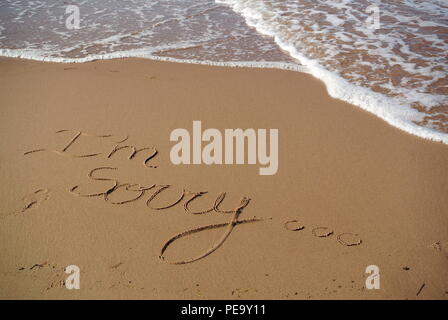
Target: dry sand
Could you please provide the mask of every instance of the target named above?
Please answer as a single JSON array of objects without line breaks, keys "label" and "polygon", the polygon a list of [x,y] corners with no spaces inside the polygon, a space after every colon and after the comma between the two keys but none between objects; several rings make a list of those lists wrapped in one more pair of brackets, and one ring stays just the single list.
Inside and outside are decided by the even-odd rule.
[{"label": "dry sand", "polygon": [[[0,199],[0,298],[39,298],[248,299],[392,299],[448,299],[448,147],[403,133],[360,109],[329,97],[323,84],[309,75],[279,70],[212,67],[128,59],[76,64],[57,64],[9,59],[0,59],[1,178]],[[169,133],[176,128],[191,128],[192,120],[201,120],[204,128],[279,128],[279,171],[273,176],[258,176],[258,165],[172,165],[169,158]],[[119,204],[141,195],[121,187],[105,197],[101,194],[115,183],[88,179],[89,171],[100,167],[118,168],[93,171],[92,176],[119,180],[119,184],[172,185],[149,204],[155,207],[173,203],[185,190],[209,192],[191,203],[191,212],[212,208],[216,197],[223,192],[227,193],[220,209],[234,209],[244,195],[252,199],[241,212],[239,220],[255,218],[267,220],[235,225],[230,235],[216,251],[204,258],[190,264],[174,265],[168,262],[189,259],[215,247],[229,226],[207,230],[177,239],[166,249],[164,262],[159,257],[162,246],[176,234],[203,226],[230,223],[234,215],[215,212],[196,214],[185,212],[184,205],[189,195],[172,208],[160,210],[149,209],[147,201],[158,187],[146,191],[135,201]],[[130,136],[122,145],[156,148],[159,152],[145,166],[143,162],[153,148],[128,160],[129,150],[120,150],[108,157],[116,142]],[[81,290],[66,290],[64,267],[77,264],[81,271]],[[365,289],[365,268],[376,264],[380,270],[380,290]],[[337,239],[343,233],[358,234],[341,237],[363,240],[360,245],[346,246]],[[326,227],[334,233],[326,237],[318,237],[319,227]],[[303,229],[291,232],[294,223],[284,224],[295,219]],[[80,137],[63,151],[77,132],[81,132]],[[101,196],[81,197],[71,192],[76,192]]]}]

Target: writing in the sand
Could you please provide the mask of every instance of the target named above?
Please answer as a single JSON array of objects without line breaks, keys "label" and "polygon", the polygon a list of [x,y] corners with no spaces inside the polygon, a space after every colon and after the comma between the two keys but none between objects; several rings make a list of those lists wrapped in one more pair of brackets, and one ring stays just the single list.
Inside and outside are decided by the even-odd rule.
[{"label": "writing in the sand", "polygon": [[[243,211],[249,204],[251,199],[245,196],[241,198],[240,202],[232,206],[226,205],[232,209],[223,209],[227,192],[221,192],[211,199],[208,207],[202,210],[196,210],[190,209],[195,201],[207,195],[208,191],[193,191],[183,187],[178,195],[173,201],[161,205],[158,199],[162,193],[166,193],[175,189],[173,185],[167,184],[158,184],[144,185],[120,180],[112,174],[120,170],[116,167],[101,166],[94,168],[87,172],[88,184],[70,186],[69,192],[78,197],[93,197],[100,198],[107,203],[115,205],[123,205],[140,200],[145,202],[147,207],[153,210],[164,210],[182,205],[185,212],[195,215],[200,215],[210,213],[215,213],[227,216],[227,222],[208,225],[183,231],[168,239],[161,248],[159,258],[164,261],[173,264],[185,264],[194,262],[206,257],[219,249],[238,225],[259,222],[267,219],[254,218],[244,219],[240,218]],[[111,135],[94,135],[74,130],[59,130],[55,134],[71,133],[66,143],[61,148],[42,148],[24,152],[25,156],[41,152],[50,152],[64,157],[79,158],[89,158],[104,155],[108,160],[121,150],[129,150],[128,159],[133,161],[139,153],[143,155],[142,165],[146,168],[155,169],[159,166],[154,162],[159,151],[154,147],[145,147],[139,148],[133,145],[125,144],[129,137],[124,137],[115,141],[115,137]],[[222,235],[213,245],[202,253],[193,257],[174,261],[166,259],[165,254],[170,245],[177,240],[185,237],[212,229],[223,229]],[[80,142],[80,137],[85,137],[105,139],[113,139],[113,146],[105,152],[90,152],[86,153],[72,152],[75,145]],[[100,191],[90,192],[82,191],[90,188],[100,188]]]}]

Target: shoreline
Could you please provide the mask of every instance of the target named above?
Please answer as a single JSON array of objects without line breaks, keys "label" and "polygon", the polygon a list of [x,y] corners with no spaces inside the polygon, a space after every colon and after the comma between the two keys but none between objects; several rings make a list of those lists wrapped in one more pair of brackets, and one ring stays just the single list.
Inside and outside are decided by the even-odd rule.
[{"label": "shoreline", "polygon": [[[395,103],[390,106],[391,98],[372,91],[367,88],[357,86],[350,83],[336,74],[327,70],[320,66],[311,70],[305,65],[282,62],[260,62],[254,61],[222,62],[181,59],[144,54],[145,50],[136,49],[128,52],[119,52],[119,55],[106,56],[102,55],[89,56],[88,58],[47,58],[43,57],[37,58],[24,55],[0,56],[0,59],[14,59],[48,63],[76,64],[100,61],[131,59],[196,65],[214,67],[269,69],[298,72],[311,75],[316,79],[325,84],[327,94],[334,98],[354,106],[370,113],[384,121],[391,126],[411,135],[427,140],[435,142],[439,142],[448,145],[448,134],[446,133],[420,126],[413,121],[404,121],[398,117],[406,115],[406,117],[410,117],[411,113],[414,117],[420,112],[417,109]],[[353,91],[353,89],[364,92],[359,96],[350,96],[347,98],[344,92],[349,91]],[[389,106],[384,110],[377,110],[378,105],[386,104]],[[371,102],[364,106],[362,101],[367,99]],[[393,114],[386,110],[389,109],[393,110]],[[11,49],[0,49],[7,51]]]},{"label": "shoreline", "polygon": [[[444,144],[416,137],[391,126],[371,113],[329,96],[323,83],[309,74],[273,69],[215,67],[132,58],[68,64],[1,58],[1,170],[0,249],[4,258],[0,262],[0,298],[45,298],[235,299],[448,299],[448,199],[448,149]],[[177,128],[191,128],[193,120],[201,120],[205,128],[274,128],[279,130],[279,171],[273,176],[258,176],[258,165],[173,165],[170,161],[170,132]],[[103,170],[92,175],[140,186],[171,185],[173,189],[156,201],[155,207],[175,201],[183,190],[209,192],[190,207],[192,211],[203,211],[223,192],[228,193],[221,210],[236,208],[242,196],[252,199],[241,215],[241,220],[260,219],[264,221],[236,226],[224,243],[210,255],[191,264],[171,265],[158,259],[162,246],[175,235],[205,226],[229,223],[231,216],[216,212],[193,214],[184,210],[185,201],[167,209],[155,210],[147,205],[152,189],[134,201],[125,202],[136,196],[122,190],[108,197],[81,197],[68,192],[76,185],[80,194],[97,194],[110,187],[110,182],[88,179],[93,169],[106,167],[119,168],[114,171]],[[166,249],[167,261],[187,259],[201,254],[219,243],[225,231],[218,228],[190,235]],[[148,163],[158,168],[145,167],[143,155],[130,158],[121,153],[108,157],[116,144],[127,136],[125,143],[139,148],[154,147],[159,153]],[[64,266],[76,264],[82,271],[81,290],[66,290],[61,281],[65,279]],[[371,265],[379,266],[383,290],[369,290],[365,288],[366,268]],[[348,246],[338,240],[347,233],[362,240],[359,245]],[[73,133],[60,129],[86,133],[78,141],[61,152]],[[284,226],[296,219],[303,228],[293,232]],[[332,233],[321,237],[315,233],[325,226]],[[60,150],[28,153],[39,149]]]}]

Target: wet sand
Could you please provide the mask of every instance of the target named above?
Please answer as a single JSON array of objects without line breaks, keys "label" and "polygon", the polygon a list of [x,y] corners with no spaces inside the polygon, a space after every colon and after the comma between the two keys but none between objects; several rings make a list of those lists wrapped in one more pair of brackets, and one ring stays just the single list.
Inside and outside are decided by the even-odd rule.
[{"label": "wet sand", "polygon": [[[448,146],[414,137],[390,126],[378,118],[351,105],[329,97],[323,84],[309,75],[279,70],[215,67],[150,61],[141,59],[125,59],[76,64],[57,64],[2,58],[0,62],[1,161],[0,172],[0,298],[7,299],[135,298],[143,299],[448,299]],[[191,129],[193,120],[201,120],[203,128],[279,129],[279,169],[274,176],[259,176],[259,165],[173,165],[170,160],[170,132],[177,128]],[[67,290],[64,283],[68,276],[63,269],[71,264],[80,267],[80,290]],[[365,269],[374,264],[380,269],[380,290],[367,290]],[[175,264],[171,262],[187,262],[210,251],[214,252],[191,263]],[[250,198],[245,207],[235,213],[243,197]],[[207,193],[188,202],[198,191]]]}]

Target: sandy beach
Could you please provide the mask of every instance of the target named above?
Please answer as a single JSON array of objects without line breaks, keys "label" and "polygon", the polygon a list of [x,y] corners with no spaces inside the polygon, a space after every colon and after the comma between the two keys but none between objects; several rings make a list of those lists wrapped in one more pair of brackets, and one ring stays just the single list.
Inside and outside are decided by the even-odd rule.
[{"label": "sandy beach", "polygon": [[[309,75],[284,70],[218,67],[173,63],[130,58],[75,64],[53,63],[1,58],[0,63],[0,164],[0,299],[411,299],[448,299],[448,146],[422,139],[396,129],[373,115],[328,95],[323,83]],[[191,129],[194,120],[201,120],[203,128],[254,128],[279,129],[279,153],[278,172],[273,175],[258,175],[259,165],[173,165],[170,160],[170,133],[177,128]],[[80,268],[80,290],[67,290],[64,282],[68,275],[63,271],[70,264]],[[382,283],[379,290],[366,288],[366,267],[378,266]],[[214,252],[191,263],[173,264],[198,257],[209,251]],[[244,206],[240,200],[250,198]],[[194,198],[200,192],[208,192]]]}]

